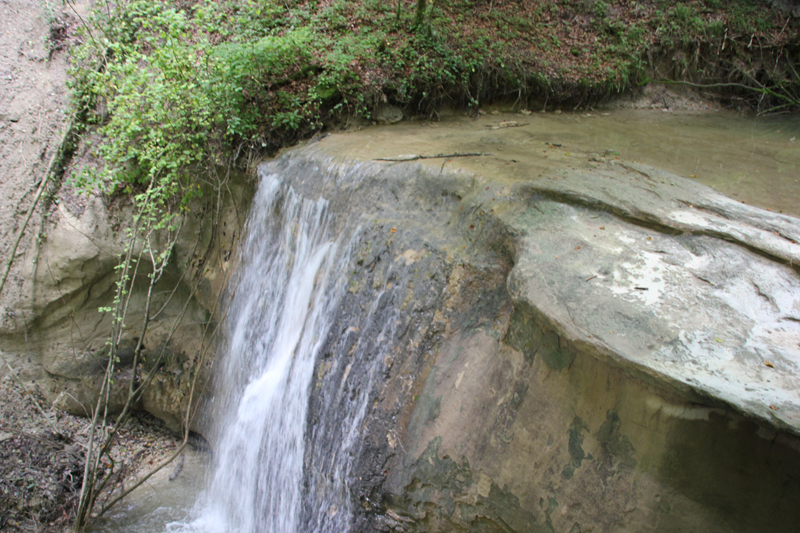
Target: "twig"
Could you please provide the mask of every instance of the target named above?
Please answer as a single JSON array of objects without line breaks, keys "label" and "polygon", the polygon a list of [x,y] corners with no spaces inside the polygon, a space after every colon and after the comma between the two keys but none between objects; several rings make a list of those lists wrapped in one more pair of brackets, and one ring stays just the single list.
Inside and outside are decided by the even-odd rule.
[{"label": "twig", "polygon": [[597,277],[597,274],[593,275],[585,279],[586,282],[587,280],[587,282]]},{"label": "twig", "polygon": [[374,161],[405,162],[423,159],[448,158],[478,156],[492,156],[495,154],[489,153],[474,152],[472,153],[457,153],[451,154],[423,155],[418,155],[406,158],[376,158],[372,160]]},{"label": "twig", "polygon": [[786,29],[792,17],[790,16],[792,15],[787,15],[787,17],[786,22],[776,38],[776,42],[780,38]]}]

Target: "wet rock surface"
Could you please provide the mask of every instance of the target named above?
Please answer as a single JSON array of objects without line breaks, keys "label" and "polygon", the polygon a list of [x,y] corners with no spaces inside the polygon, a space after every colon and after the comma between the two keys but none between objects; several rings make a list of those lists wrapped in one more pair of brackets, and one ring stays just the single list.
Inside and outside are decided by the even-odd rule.
[{"label": "wet rock surface", "polygon": [[[689,180],[641,165],[608,163],[602,170],[576,169],[555,179],[512,179],[407,163],[381,165],[358,158],[353,141],[334,139],[330,147],[294,150],[268,167],[293,170],[292,185],[307,195],[328,198],[339,228],[352,234],[348,289],[317,364],[308,429],[307,525],[345,511],[322,497],[345,474],[354,513],[352,528],[364,531],[764,531],[791,531],[798,519],[794,503],[800,495],[800,450],[796,372],[800,356],[800,282],[795,266],[798,220],[743,206]],[[336,473],[325,466],[340,443],[351,438],[347,473]],[[357,428],[348,426],[345,404],[361,400],[367,412]],[[350,159],[334,158],[345,143]]]}]

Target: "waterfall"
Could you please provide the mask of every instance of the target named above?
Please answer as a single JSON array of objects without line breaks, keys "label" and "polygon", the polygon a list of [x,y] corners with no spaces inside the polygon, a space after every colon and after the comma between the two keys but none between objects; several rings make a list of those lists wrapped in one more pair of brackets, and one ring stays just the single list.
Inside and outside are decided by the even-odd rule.
[{"label": "waterfall", "polygon": [[[354,460],[361,456],[364,444],[362,427],[399,325],[397,312],[407,292],[402,280],[377,285],[363,293],[348,285],[357,275],[353,269],[354,257],[370,249],[374,235],[362,227],[361,214],[339,209],[336,219],[328,202],[308,186],[302,193],[304,182],[353,193],[367,176],[375,175],[374,167],[341,166],[295,154],[260,166],[260,181],[239,246],[237,274],[230,287],[224,346],[218,356],[214,374],[215,392],[212,409],[216,427],[211,437],[214,455],[206,487],[186,520],[167,524],[168,533],[343,533],[353,529],[361,481],[354,472]],[[396,264],[389,262],[385,274],[389,277]],[[361,269],[361,277],[372,269]]]},{"label": "waterfall", "polygon": [[329,217],[326,201],[304,199],[274,174],[263,173],[240,249],[239,276],[233,287],[229,313],[227,350],[217,373],[218,402],[217,417],[221,420],[220,439],[216,447],[213,474],[201,505],[201,515],[192,526],[194,531],[256,533],[296,533],[300,531],[307,410],[316,354],[329,328],[330,316],[337,303],[339,290],[335,278],[335,263],[339,246],[329,235]]}]

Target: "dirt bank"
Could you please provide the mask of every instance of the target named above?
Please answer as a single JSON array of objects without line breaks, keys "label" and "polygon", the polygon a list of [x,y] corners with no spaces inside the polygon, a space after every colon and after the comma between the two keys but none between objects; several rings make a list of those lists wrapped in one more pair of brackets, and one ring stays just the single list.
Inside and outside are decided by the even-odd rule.
[{"label": "dirt bank", "polygon": [[[0,184],[0,255],[3,259],[3,270],[22,223],[30,208],[36,191],[58,146],[70,114],[67,86],[67,62],[66,49],[73,38],[74,18],[67,13],[56,10],[53,2],[34,0],[10,0],[0,4],[0,124],[0,165],[3,177]],[[16,316],[12,305],[22,296],[24,281],[18,268],[14,268],[0,298],[0,325],[4,329],[12,327],[25,318]],[[43,207],[39,206],[17,249],[16,258],[24,257],[32,248],[44,211]]]}]

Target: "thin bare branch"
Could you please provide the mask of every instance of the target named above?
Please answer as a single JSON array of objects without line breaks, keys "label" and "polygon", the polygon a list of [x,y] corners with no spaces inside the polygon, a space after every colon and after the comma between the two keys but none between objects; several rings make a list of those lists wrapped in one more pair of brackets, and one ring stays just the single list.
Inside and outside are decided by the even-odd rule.
[{"label": "thin bare branch", "polygon": [[403,162],[414,161],[422,159],[449,158],[479,156],[492,156],[495,154],[478,152],[470,153],[459,153],[457,152],[452,154],[422,155],[418,155],[402,158],[404,157],[392,158],[376,158],[372,160],[376,161]]}]

